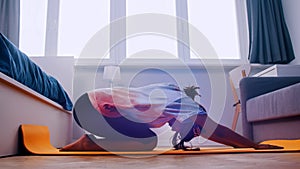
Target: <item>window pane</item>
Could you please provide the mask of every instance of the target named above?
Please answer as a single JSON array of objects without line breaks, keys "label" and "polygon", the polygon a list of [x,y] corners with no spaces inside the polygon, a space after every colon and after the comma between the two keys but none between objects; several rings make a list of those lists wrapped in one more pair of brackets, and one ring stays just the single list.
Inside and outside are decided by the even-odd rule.
[{"label": "window pane", "polygon": [[[236,16],[235,0],[188,0],[188,8],[189,22],[199,31],[205,36],[214,48],[216,50],[217,54],[220,59],[240,59],[238,36],[238,30]],[[190,42],[191,47],[198,44],[191,44],[196,41],[191,38],[195,37],[190,32]],[[195,53],[191,52],[191,58],[198,58]],[[202,57],[209,57],[209,56],[199,56]]]},{"label": "window pane", "polygon": [[[100,30],[105,27],[109,25],[109,19],[110,5],[109,0],[73,0],[61,0],[60,3],[59,28],[58,47],[58,55],[65,55],[79,57],[82,50],[90,39]],[[105,48],[109,49],[109,40],[105,41],[105,44],[99,44],[99,48]],[[94,55],[89,57],[95,57]],[[98,56],[99,58],[103,56]],[[105,56],[107,58],[109,56]]]},{"label": "window pane", "polygon": [[175,16],[176,14],[176,10],[175,6],[176,2],[175,0],[127,0],[126,3],[127,12],[127,16],[138,14],[149,13],[157,13],[170,15]]},{"label": "window pane", "polygon": [[[139,36],[132,37],[127,39],[126,44],[127,48],[127,52],[126,57],[129,58],[152,59],[164,59],[177,58],[177,40],[167,37],[163,35],[159,35],[158,36],[159,32],[151,32],[154,34],[144,33],[138,32]],[[149,13],[162,14],[170,15],[176,17],[176,0],[142,0],[144,1],[138,0],[126,0],[126,8],[127,16],[139,14]],[[170,31],[176,31],[176,27],[173,28],[175,29]],[[156,21],[148,21],[154,23]]]},{"label": "window pane", "polygon": [[19,48],[25,53],[30,56],[42,56],[44,55],[45,43],[46,25],[47,9],[47,0],[21,0],[20,3],[21,3],[20,8],[20,37]]},{"label": "window pane", "polygon": [[132,38],[128,38],[127,41],[127,58],[148,59],[172,59],[177,58],[176,44],[176,40],[172,39],[171,38],[157,35],[140,35],[142,36],[137,36]]}]

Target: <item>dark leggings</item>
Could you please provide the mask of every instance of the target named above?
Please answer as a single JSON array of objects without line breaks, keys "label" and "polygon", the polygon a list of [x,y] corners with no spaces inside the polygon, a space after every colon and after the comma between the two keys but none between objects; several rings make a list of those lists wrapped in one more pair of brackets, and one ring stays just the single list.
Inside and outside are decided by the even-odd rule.
[{"label": "dark leggings", "polygon": [[[101,137],[105,137],[105,139],[110,141],[127,142],[131,141],[132,142],[136,142],[141,143],[147,145],[153,145],[149,147],[143,147],[148,150],[154,148],[157,142],[157,137],[155,133],[150,129],[147,124],[134,122],[127,119],[123,117],[113,118],[109,118],[105,117],[95,109],[92,105],[90,101],[87,93],[86,93],[79,97],[74,106],[73,112],[74,118],[78,125],[85,130],[93,134]],[[148,144],[153,143],[155,144]]]}]

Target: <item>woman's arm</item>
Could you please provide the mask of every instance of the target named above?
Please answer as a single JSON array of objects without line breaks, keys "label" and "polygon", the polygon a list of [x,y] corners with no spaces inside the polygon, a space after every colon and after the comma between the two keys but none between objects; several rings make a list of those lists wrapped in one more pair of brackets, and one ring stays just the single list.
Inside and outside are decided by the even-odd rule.
[{"label": "woman's arm", "polygon": [[258,144],[242,136],[230,129],[222,125],[218,124],[206,115],[197,115],[195,123],[200,126],[202,126],[201,136],[202,136],[210,140],[236,148],[244,148],[265,149],[281,149],[282,147],[272,145],[262,144]]}]

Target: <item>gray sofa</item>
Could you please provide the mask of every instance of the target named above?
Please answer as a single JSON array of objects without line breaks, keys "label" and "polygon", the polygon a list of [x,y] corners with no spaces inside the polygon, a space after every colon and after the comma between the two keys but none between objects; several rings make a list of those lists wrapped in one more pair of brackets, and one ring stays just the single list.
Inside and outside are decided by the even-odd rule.
[{"label": "gray sofa", "polygon": [[241,80],[240,84],[240,88],[242,115],[243,135],[248,138],[256,142],[273,139],[300,139],[300,77],[248,77]]}]

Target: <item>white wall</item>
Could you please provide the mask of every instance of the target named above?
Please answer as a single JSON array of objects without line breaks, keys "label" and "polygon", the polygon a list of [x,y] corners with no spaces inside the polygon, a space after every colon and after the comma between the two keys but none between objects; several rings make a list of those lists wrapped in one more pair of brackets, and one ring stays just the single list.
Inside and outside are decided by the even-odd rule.
[{"label": "white wall", "polygon": [[299,65],[300,63],[300,20],[299,22],[300,15],[300,11],[299,9],[300,5],[300,1],[298,0],[282,0],[283,8],[287,25],[289,30],[296,58],[290,63]]},{"label": "white wall", "polygon": [[30,59],[34,61],[39,67],[49,75],[50,75],[56,78],[60,83],[66,91],[71,99],[73,100],[73,87],[74,67],[74,57],[70,56],[60,56],[56,57],[52,56],[46,56],[44,57],[30,57]]},{"label": "white wall", "polygon": [[[41,69],[47,73],[47,74],[52,76],[57,79],[69,95],[70,99],[74,102],[73,92],[74,76],[74,65],[75,61],[73,56],[56,56],[58,57],[50,56],[47,56],[43,57],[30,57],[36,64],[40,66]],[[73,121],[72,125],[72,132],[79,133],[79,129],[75,121]],[[73,134],[72,137],[74,137]]]}]

